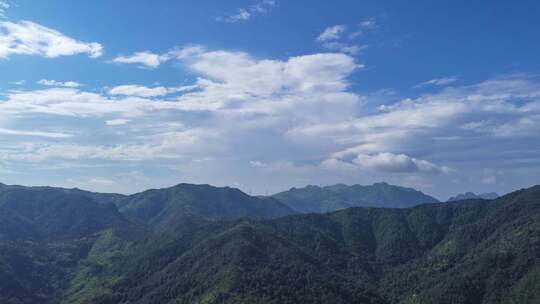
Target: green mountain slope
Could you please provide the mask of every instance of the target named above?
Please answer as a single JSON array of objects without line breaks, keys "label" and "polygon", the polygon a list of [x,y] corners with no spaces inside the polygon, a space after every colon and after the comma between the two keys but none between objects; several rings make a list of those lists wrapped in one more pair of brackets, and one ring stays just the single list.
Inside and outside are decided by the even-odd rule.
[{"label": "green mountain slope", "polygon": [[163,239],[147,247],[143,246],[110,270],[109,276],[124,278],[110,285],[110,293],[93,298],[92,303],[440,303],[537,303],[540,298],[540,283],[537,279],[540,265],[540,186],[513,193],[491,202],[483,200],[471,200],[455,203],[431,204],[405,209],[353,208],[322,215],[295,215],[272,220],[260,221],[246,220],[212,223],[204,227],[188,231],[176,238]]},{"label": "green mountain slope", "polygon": [[411,207],[419,204],[439,202],[434,198],[414,189],[390,185],[386,183],[377,183],[370,186],[355,185],[349,186],[341,184],[323,187],[313,186],[309,186],[302,188],[294,188],[274,195],[272,196],[295,210],[302,213],[323,213],[351,207],[369,207],[402,208]]},{"label": "green mountain slope", "polygon": [[[107,286],[113,278],[104,275],[105,270],[122,259],[133,250],[133,246],[142,242],[159,243],[161,236],[152,236],[151,229],[173,235],[180,234],[185,230],[203,226],[214,220],[241,217],[270,218],[293,213],[291,209],[272,198],[259,198],[251,197],[236,189],[182,184],[168,189],[151,190],[130,196],[96,193],[75,189],[0,185],[0,303],[55,303],[61,299],[67,303],[78,303],[80,298],[89,299],[108,291]],[[121,206],[124,215],[117,209],[116,205]],[[128,219],[139,221],[134,223]]]},{"label": "green mountain slope", "polygon": [[120,210],[125,215],[136,219],[160,231],[175,230],[179,224],[183,225],[185,221],[209,221],[221,219],[231,219],[244,217],[255,218],[273,218],[288,215],[295,212],[275,199],[252,197],[235,188],[224,187],[220,188],[207,185],[180,184],[171,188],[159,189],[154,189],[126,197],[117,203]]},{"label": "green mountain slope", "polygon": [[0,303],[50,303],[51,300],[60,296],[62,289],[66,287],[72,274],[77,270],[79,261],[84,258],[95,241],[103,231],[114,230],[124,227],[131,230],[136,230],[117,210],[113,204],[100,204],[84,195],[61,189],[46,187],[25,187],[0,185]]},{"label": "green mountain slope", "polygon": [[[282,206],[279,202],[252,198],[235,189],[192,185],[180,185],[169,189],[153,190],[114,201],[125,214],[120,213],[112,203],[98,203],[87,196],[52,188],[0,189],[0,303],[132,303],[137,304],[160,303],[364,303],[399,304],[410,303],[495,304],[538,303],[540,298],[540,186],[514,192],[492,201],[476,200],[429,204],[400,209],[355,207],[326,214],[298,214],[279,217],[274,206]],[[131,223],[127,218],[133,218],[144,224]]]}]

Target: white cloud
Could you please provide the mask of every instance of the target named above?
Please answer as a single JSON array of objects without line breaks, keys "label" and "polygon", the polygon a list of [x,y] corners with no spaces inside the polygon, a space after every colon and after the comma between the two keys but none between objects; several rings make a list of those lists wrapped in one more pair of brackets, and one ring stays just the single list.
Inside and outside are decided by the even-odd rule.
[{"label": "white cloud", "polygon": [[130,96],[151,97],[162,96],[167,94],[167,88],[161,86],[159,87],[150,88],[145,86],[133,85],[123,85],[121,86],[114,87],[107,92],[111,95],[125,95]]},{"label": "white cloud", "polygon": [[372,18],[367,19],[360,22],[360,27],[363,29],[372,30],[377,28],[378,26],[378,25],[375,18],[372,17]]},{"label": "white cloud", "polygon": [[227,19],[230,22],[236,22],[242,20],[246,20],[250,19],[251,15],[251,14],[248,10],[244,8],[240,8],[237,14],[229,16]]},{"label": "white cloud", "polygon": [[439,166],[425,160],[416,159],[404,154],[397,154],[385,152],[381,152],[373,154],[358,154],[347,152],[338,152],[333,155],[333,157],[322,162],[322,166],[329,169],[348,170],[370,170],[397,173],[412,173],[416,172],[433,174],[446,173],[450,173],[450,168],[443,166]]},{"label": "white cloud", "polygon": [[[258,58],[244,52],[207,49],[201,46],[193,46],[170,52],[171,60],[176,60],[197,79],[190,86],[176,87],[127,84],[102,91],[67,88],[48,88],[44,90],[10,90],[0,95],[0,127],[9,130],[29,130],[28,126],[39,125],[40,130],[70,134],[64,138],[36,137],[11,134],[0,137],[0,161],[11,164],[64,162],[110,164],[117,166],[146,165],[159,166],[187,174],[208,182],[229,178],[246,183],[239,175],[245,174],[249,179],[282,177],[283,184],[311,182],[313,178],[335,183],[340,175],[354,177],[357,182],[380,180],[391,182],[413,182],[419,185],[441,185],[450,178],[445,173],[452,171],[451,178],[460,179],[476,166],[489,167],[485,162],[508,167],[527,167],[538,159],[537,135],[540,130],[540,83],[534,79],[521,76],[491,79],[474,85],[439,88],[439,92],[397,102],[398,92],[382,106],[350,90],[349,77],[363,66],[344,53],[321,53],[280,59]],[[212,167],[199,161],[213,158]],[[506,177],[497,175],[497,184],[502,184]],[[478,185],[482,183],[483,175],[476,175]]]},{"label": "white cloud", "polygon": [[126,119],[111,119],[113,120],[108,120],[104,123],[109,126],[113,126],[124,125],[130,122],[130,120]]},{"label": "white cloud", "polygon": [[[0,105],[0,111],[24,125],[38,116],[51,127],[63,126],[63,122],[73,121],[78,136],[63,143],[50,143],[38,145],[10,157],[40,161],[55,159],[89,160],[94,159],[124,160],[177,159],[184,157],[186,151],[196,151],[200,159],[216,149],[230,149],[229,142],[234,138],[244,138],[238,134],[264,129],[275,129],[278,135],[292,124],[313,123],[337,119],[352,111],[359,99],[355,94],[349,93],[347,77],[360,66],[348,55],[329,53],[294,57],[284,60],[255,59],[243,52],[208,51],[201,47],[178,50],[176,57],[190,70],[199,77],[195,85],[172,87],[151,87],[127,85],[112,88],[105,94],[70,88],[53,88],[45,90],[8,92]],[[112,147],[102,145],[98,134],[108,134],[117,140],[118,144]],[[114,134],[96,127],[96,119],[104,126],[119,125],[129,122],[129,127],[115,129]],[[78,117],[76,124],[71,117]],[[168,94],[183,93],[177,96]]]},{"label": "white cloud", "polygon": [[277,6],[277,1],[271,0],[264,0],[251,6],[246,8],[239,8],[236,13],[229,16],[216,18],[217,21],[222,21],[230,23],[234,23],[240,21],[245,21],[251,19],[254,15],[259,14],[267,13],[271,8]]},{"label": "white cloud", "polygon": [[[425,95],[417,99],[406,99],[396,104],[380,107],[380,111],[372,114],[344,118],[342,123],[315,124],[307,126],[299,126],[288,131],[290,137],[296,141],[306,142],[324,139],[336,146],[344,147],[341,152],[333,154],[323,165],[356,172],[360,168],[369,168],[389,171],[434,172],[449,172],[447,168],[416,158],[410,155],[426,155],[452,161],[448,165],[457,170],[470,170],[472,159],[476,162],[510,166],[521,166],[521,162],[528,163],[538,158],[530,156],[528,151],[540,148],[536,143],[534,149],[530,145],[540,130],[540,84],[526,79],[510,77],[490,80],[471,86],[448,88],[436,94]],[[442,138],[450,138],[453,140],[439,140]],[[522,144],[529,147],[518,148]]]},{"label": "white cloud", "polygon": [[336,51],[344,53],[353,55],[357,54],[368,47],[368,45],[359,45],[352,42],[352,40],[356,37],[354,33],[348,36],[349,39],[345,39],[348,37],[343,37],[347,30],[347,26],[343,25],[335,25],[325,29],[317,38],[317,41],[321,43],[322,47],[332,51]]},{"label": "white cloud", "polygon": [[29,131],[15,130],[0,128],[0,134],[6,135],[21,136],[41,137],[54,138],[67,138],[72,137],[72,135],[64,133],[51,132]]},{"label": "white cloud", "polygon": [[199,87],[195,85],[175,87],[162,87],[164,86],[152,87],[154,88],[138,85],[122,85],[111,88],[108,92],[108,94],[113,95],[135,96],[142,97],[153,97],[164,96],[170,94],[182,92],[191,91]]},{"label": "white cloud", "polygon": [[418,88],[430,85],[439,86],[444,86],[448,85],[457,81],[459,79],[456,77],[452,76],[450,77],[438,78],[429,80],[421,83],[415,86],[415,88]]},{"label": "white cloud", "polygon": [[325,29],[317,38],[318,41],[325,42],[334,40],[338,40],[345,31],[346,29],[347,28],[343,25],[335,25]]},{"label": "white cloud", "polygon": [[325,42],[321,45],[325,48],[329,50],[336,51],[348,54],[353,55],[357,54],[363,50],[367,49],[369,47],[366,45],[361,46],[359,45],[350,45],[345,43],[333,41],[329,41],[331,42]]},{"label": "white cloud", "polygon": [[111,60],[116,63],[137,64],[141,65],[143,67],[152,69],[159,68],[160,64],[170,59],[167,54],[161,55],[157,54],[147,51],[143,51],[141,52],[135,52],[134,54],[127,56],[119,56]]},{"label": "white cloud", "polygon": [[65,87],[72,88],[76,88],[81,86],[81,84],[77,82],[71,81],[63,82],[52,80],[44,79],[40,79],[42,80],[37,81],[37,83],[46,86]]},{"label": "white cloud", "polygon": [[[195,50],[185,50],[179,58],[187,67],[200,76],[197,83],[201,89],[196,92],[185,94],[178,98],[179,108],[189,111],[220,111],[222,115],[239,115],[243,116],[261,114],[273,119],[278,119],[279,113],[287,113],[294,108],[303,109],[302,113],[298,112],[298,118],[309,119],[314,117],[308,113],[321,111],[321,107],[331,107],[332,111],[327,111],[325,115],[334,115],[345,111],[357,101],[357,97],[353,94],[347,93],[348,83],[346,79],[353,71],[362,66],[355,63],[353,58],[343,54],[332,53],[308,55],[290,58],[286,61],[272,60],[257,60],[242,52],[208,51],[199,48]],[[257,123],[265,123],[264,119],[260,119]]]},{"label": "white cloud", "polygon": [[[98,145],[78,144],[68,142],[52,143],[34,143],[23,145],[23,150],[16,153],[0,153],[0,160],[41,162],[54,159],[83,161],[94,160],[127,161],[179,160],[185,157],[184,153],[194,156],[200,153],[197,149],[208,141],[216,142],[218,138],[218,134],[215,130],[195,129],[180,131],[170,131],[159,134],[153,134],[136,140],[144,139],[145,143],[137,141],[128,143],[121,143],[113,145],[96,144]],[[55,138],[66,138],[63,136],[47,136],[47,132],[41,135],[37,134],[21,134],[31,136],[39,136]],[[211,144],[204,147],[209,148]]]},{"label": "white cloud", "polygon": [[4,1],[0,1],[0,18],[3,17],[4,17],[5,11],[10,8],[10,4],[8,2]]},{"label": "white cloud", "polygon": [[13,55],[32,55],[50,58],[54,58],[62,56],[68,56],[80,54],[86,54],[92,58],[100,57],[103,52],[103,48],[101,44],[94,42],[89,43],[76,40],[65,35],[57,31],[30,21],[11,22],[5,21],[0,23],[0,58],[8,58]]},{"label": "white cloud", "polygon": [[14,81],[10,82],[10,84],[15,85],[22,85],[26,83],[26,81],[24,80],[20,80],[18,81]]}]

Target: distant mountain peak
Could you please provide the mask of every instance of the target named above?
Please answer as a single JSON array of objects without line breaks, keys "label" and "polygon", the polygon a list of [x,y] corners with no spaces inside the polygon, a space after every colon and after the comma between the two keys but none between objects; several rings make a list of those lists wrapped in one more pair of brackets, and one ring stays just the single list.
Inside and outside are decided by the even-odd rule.
[{"label": "distant mountain peak", "polygon": [[392,185],[385,182],[379,182],[371,185],[367,185],[353,184],[355,185],[338,184],[321,187],[319,186],[309,185],[302,188],[291,188],[290,190],[275,194],[272,196],[296,211],[304,213],[322,213],[352,207],[375,207],[398,208],[410,207],[420,204],[438,202],[438,200],[415,189]]},{"label": "distant mountain peak", "polygon": [[448,199],[448,201],[456,201],[470,199],[485,199],[489,200],[498,198],[500,196],[495,192],[483,193],[479,194],[473,193],[475,192],[467,191],[469,192],[462,193]]}]

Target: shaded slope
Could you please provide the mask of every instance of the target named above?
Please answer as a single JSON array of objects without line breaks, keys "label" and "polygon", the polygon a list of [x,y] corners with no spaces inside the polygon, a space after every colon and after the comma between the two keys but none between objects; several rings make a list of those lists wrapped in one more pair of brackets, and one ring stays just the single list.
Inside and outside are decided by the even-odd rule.
[{"label": "shaded slope", "polygon": [[122,217],[113,204],[99,204],[86,196],[55,188],[10,186],[0,185],[0,303],[53,303],[55,298],[58,298],[68,283],[72,274],[77,271],[79,261],[85,257],[95,241],[104,230],[115,230],[125,227],[131,230],[137,229]]}]

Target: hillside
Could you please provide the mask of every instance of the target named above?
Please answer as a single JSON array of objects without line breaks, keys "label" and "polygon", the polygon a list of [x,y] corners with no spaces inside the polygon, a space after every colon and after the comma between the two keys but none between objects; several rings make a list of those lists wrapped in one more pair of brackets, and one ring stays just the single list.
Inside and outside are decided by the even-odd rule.
[{"label": "hillside", "polygon": [[[160,237],[153,238],[150,228],[175,235],[185,230],[203,226],[214,220],[244,217],[261,218],[270,218],[293,213],[289,208],[271,198],[253,198],[236,189],[183,184],[167,189],[151,190],[130,196],[97,193],[74,189],[42,187],[7,186],[0,183],[0,303],[49,303],[55,299],[62,298],[64,293],[82,297],[78,289],[99,288],[88,281],[79,281],[88,273],[94,274],[107,265],[114,264],[125,256],[131,247],[138,242],[154,241],[159,242]],[[118,210],[116,205],[120,206],[123,213]]]},{"label": "hillside", "polygon": [[[112,204],[99,203],[85,196],[53,188],[13,188],[0,190],[0,303],[132,303],[136,304],[159,303],[372,303],[388,304],[433,303],[463,304],[470,303],[490,304],[539,303],[540,291],[540,186],[514,192],[492,201],[476,200],[429,204],[400,209],[354,207],[325,214],[295,214],[277,218],[267,208],[267,200],[255,200],[235,189],[183,184],[172,188],[144,192],[117,202],[123,214]],[[141,213],[133,211],[155,204],[160,208]],[[159,214],[177,214],[170,218]]]},{"label": "hillside", "polygon": [[105,285],[108,292],[91,296],[91,303],[382,303],[446,303],[450,304],[481,303],[538,303],[540,297],[540,186],[507,195],[494,201],[474,200],[441,204],[430,204],[403,209],[352,208],[322,215],[296,215],[265,221],[244,220],[213,223],[200,229],[195,229],[173,239],[164,239],[148,247],[144,246],[110,269],[107,276],[125,278]]},{"label": "hillside", "polygon": [[0,303],[49,303],[50,300],[59,296],[59,292],[67,285],[71,274],[77,267],[80,260],[85,257],[95,241],[105,230],[114,233],[120,229],[127,229],[138,232],[142,229],[130,224],[117,210],[113,204],[100,204],[84,195],[62,189],[46,187],[26,187],[1,185],[0,190]]},{"label": "hillside", "polygon": [[158,230],[174,230],[176,226],[187,220],[194,221],[211,221],[221,219],[232,219],[244,217],[255,218],[274,218],[295,213],[290,208],[273,198],[261,198],[250,196],[237,189],[228,187],[215,187],[208,185],[181,184],[169,188],[148,190],[134,195],[128,196],[117,202],[120,211],[127,216],[138,220]]},{"label": "hillside", "polygon": [[420,204],[438,202],[436,199],[412,188],[408,188],[390,185],[386,183],[377,183],[370,186],[356,185],[350,186],[342,184],[322,187],[316,186],[307,186],[303,188],[294,188],[274,195],[272,196],[295,210],[302,213],[323,213],[351,207],[369,207],[402,208],[411,207]]}]

